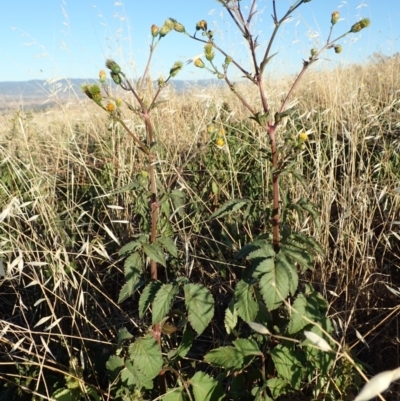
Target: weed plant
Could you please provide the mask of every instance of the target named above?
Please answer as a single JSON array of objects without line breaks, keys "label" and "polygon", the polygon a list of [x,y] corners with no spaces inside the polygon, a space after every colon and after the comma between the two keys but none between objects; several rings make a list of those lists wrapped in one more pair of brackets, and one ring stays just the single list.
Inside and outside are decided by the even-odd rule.
[{"label": "weed plant", "polygon": [[[189,105],[167,85],[184,65],[177,63],[170,69],[168,80],[159,79],[153,89],[147,68],[139,82],[130,81],[114,60],[106,62],[113,81],[120,87],[113,92],[102,71],[99,85],[89,84],[83,88],[93,104],[81,105],[75,110],[64,110],[60,116],[16,114],[5,123],[0,172],[2,278],[1,357],[1,399],[131,399],[200,400],[229,399],[351,399],[357,392],[363,376],[399,366],[392,331],[397,318],[398,210],[398,120],[400,82],[396,72],[400,58],[376,56],[367,65],[326,72],[306,72],[323,50],[340,52],[339,43],[329,37],[324,48],[312,50],[299,75],[290,85],[263,81],[263,72],[271,56],[270,45],[258,62],[251,22],[255,0],[246,16],[237,1],[220,1],[245,36],[254,60],[253,71],[247,72],[219,48],[218,41],[202,19],[189,35],[181,24],[170,18],[159,28],[153,25],[149,65],[155,48],[176,31],[204,44],[204,57],[193,61],[196,68],[207,68],[219,78],[227,81],[229,91],[207,88],[203,99],[187,94]],[[390,366],[369,359],[368,346],[383,355],[391,352]],[[228,74],[233,65],[241,69],[250,82],[232,83]],[[226,57],[221,67],[213,60],[217,51]],[[354,34],[367,20],[355,23],[348,34]],[[285,17],[306,2],[297,0]],[[331,24],[336,29],[338,14],[332,13]],[[395,379],[395,373],[385,376],[386,384]],[[283,89],[289,95],[278,105]],[[279,29],[279,19],[273,8],[274,22]],[[359,360],[371,364],[371,372]]]}]

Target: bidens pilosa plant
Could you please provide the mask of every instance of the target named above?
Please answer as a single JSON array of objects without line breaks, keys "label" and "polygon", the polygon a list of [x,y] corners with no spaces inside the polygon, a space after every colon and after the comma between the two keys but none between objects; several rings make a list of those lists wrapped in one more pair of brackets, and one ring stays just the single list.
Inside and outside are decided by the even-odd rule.
[{"label": "bidens pilosa plant", "polygon": [[[337,54],[343,50],[338,41],[348,34],[356,33],[369,26],[369,19],[363,19],[352,26],[350,30],[335,39],[331,39],[334,27],[339,22],[339,11],[332,12],[330,31],[326,42],[321,48],[313,48],[279,107],[273,111],[263,79],[270,60],[279,53],[272,53],[278,30],[302,4],[312,0],[298,0],[279,18],[276,0],[270,1],[274,28],[265,49],[261,50],[254,32],[253,20],[257,12],[257,0],[245,2],[238,0],[219,0],[243,37],[250,53],[251,71],[245,68],[220,47],[206,21],[199,21],[190,35],[182,24],[169,17],[160,29],[154,25],[150,29],[152,39],[148,61],[143,76],[135,83],[131,82],[115,61],[107,60],[106,64],[115,85],[133,95],[134,104],[114,97],[106,83],[105,71],[100,72],[100,85],[87,85],[82,88],[87,96],[107,112],[112,120],[123,127],[147,158],[148,166],[147,180],[137,181],[138,202],[142,203],[140,229],[118,253],[124,260],[125,282],[119,295],[119,303],[133,297],[139,326],[134,336],[124,328],[119,331],[116,354],[107,363],[115,399],[211,400],[224,399],[274,400],[283,395],[311,395],[312,399],[344,399],[353,391],[356,379],[362,372],[350,356],[332,336],[332,325],[326,316],[327,303],[310,284],[300,285],[299,277],[314,267],[314,257],[325,254],[315,237],[293,230],[290,224],[295,213],[301,219],[310,214],[318,231],[318,208],[305,198],[292,200],[280,179],[289,176],[302,182],[301,172],[297,167],[296,158],[306,145],[308,135],[303,132],[279,146],[278,129],[284,119],[296,111],[288,106],[290,99],[304,74],[325,50],[331,49]],[[249,113],[249,118],[257,123],[269,138],[269,149],[259,149],[261,163],[267,162],[271,173],[271,188],[263,192],[269,195],[255,205],[246,197],[234,197],[219,207],[209,218],[225,229],[232,221],[255,224],[254,215],[262,216],[266,224],[257,227],[257,234],[236,253],[237,265],[231,270],[234,280],[228,300],[215,300],[209,288],[201,282],[190,281],[179,269],[170,272],[170,259],[179,259],[180,251],[174,241],[174,233],[169,221],[169,216],[184,204],[184,194],[177,189],[163,186],[157,177],[155,150],[157,144],[152,112],[157,105],[160,92],[183,67],[183,63],[177,61],[171,68],[167,79],[158,79],[156,92],[149,97],[145,89],[153,53],[160,41],[173,30],[203,44],[204,56],[192,60],[195,67],[208,70],[219,79],[224,80]],[[200,337],[209,326],[214,316],[216,304],[222,304],[224,320],[216,327],[227,334],[204,349],[196,349],[201,358],[189,358]],[[227,74],[232,67],[257,88],[259,104],[254,106]],[[146,132],[145,140],[129,128],[120,115],[123,106],[143,120]],[[225,132],[212,123],[208,126],[220,151],[229,145]],[[219,67],[216,61],[218,52],[225,59]],[[215,285],[212,277],[208,287]],[[238,227],[237,232],[246,231]]]}]

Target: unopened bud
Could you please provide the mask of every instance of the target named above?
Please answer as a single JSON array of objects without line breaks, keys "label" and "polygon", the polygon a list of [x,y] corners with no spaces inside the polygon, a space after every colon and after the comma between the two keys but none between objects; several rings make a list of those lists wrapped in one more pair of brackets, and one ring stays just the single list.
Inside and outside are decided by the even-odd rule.
[{"label": "unopened bud", "polygon": [[162,37],[166,36],[171,30],[172,29],[168,24],[164,23],[164,24],[161,28],[159,32],[159,36]]},{"label": "unopened bud", "polygon": [[362,29],[366,28],[370,26],[371,22],[369,18],[364,18],[359,22],[361,25]]},{"label": "unopened bud", "polygon": [[122,106],[123,102],[123,100],[119,98],[117,99],[116,99],[115,103],[118,108]]},{"label": "unopened bud", "polygon": [[182,68],[183,67],[183,63],[179,61],[177,61],[170,70],[170,75],[171,77],[175,77]]},{"label": "unopened bud", "polygon": [[111,70],[111,72],[115,74],[119,74],[121,71],[121,69],[119,65],[114,61],[110,59],[107,59],[106,62],[106,67]]},{"label": "unopened bud", "polygon": [[341,45],[336,45],[335,47],[334,45],[334,50],[336,54],[340,54],[342,51],[343,50]]},{"label": "unopened bud", "polygon": [[360,22],[356,23],[351,27],[350,32],[353,33],[357,33],[361,31],[362,30],[362,26]]},{"label": "unopened bud", "polygon": [[212,61],[214,58],[215,54],[214,52],[212,43],[208,42],[204,47],[204,50],[206,58],[208,61]]},{"label": "unopened bud", "polygon": [[312,48],[310,52],[312,57],[315,57],[318,53],[318,49],[316,48]]},{"label": "unopened bud", "polygon": [[225,59],[225,65],[228,65],[232,62],[232,58],[229,56],[228,55]]},{"label": "unopened bud", "polygon": [[181,23],[177,22],[176,22],[173,27],[173,28],[176,32],[183,33],[185,32],[185,28],[184,27]]},{"label": "unopened bud", "polygon": [[338,11],[334,11],[331,16],[331,24],[333,25],[337,23],[339,19],[340,14],[339,13]]},{"label": "unopened bud", "polygon": [[115,73],[111,72],[111,77],[113,80],[115,84],[120,85],[122,81],[120,75]]},{"label": "unopened bud", "polygon": [[217,76],[218,79],[224,79],[225,75],[224,77],[224,74],[218,73]]},{"label": "unopened bud", "polygon": [[159,87],[161,88],[165,86],[165,82],[164,78],[160,77],[161,78],[158,78],[157,82]]},{"label": "unopened bud", "polygon": [[199,58],[194,61],[194,65],[199,68],[204,68],[205,66],[203,61]]},{"label": "unopened bud", "polygon": [[151,27],[151,33],[153,37],[153,38],[157,37],[157,36],[159,33],[159,28],[158,26],[153,24]]},{"label": "unopened bud", "polygon": [[101,84],[104,84],[105,83],[107,78],[106,73],[104,70],[101,70],[99,73],[99,79]]},{"label": "unopened bud", "polygon": [[207,29],[207,22],[204,20],[199,21],[196,25],[196,31],[201,30],[206,31]]}]

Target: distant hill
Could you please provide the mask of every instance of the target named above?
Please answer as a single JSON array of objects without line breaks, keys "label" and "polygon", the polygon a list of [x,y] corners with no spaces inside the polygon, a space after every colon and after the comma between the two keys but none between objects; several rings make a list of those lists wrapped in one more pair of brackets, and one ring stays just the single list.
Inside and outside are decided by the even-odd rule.
[{"label": "distant hill", "polygon": [[[18,105],[35,109],[49,108],[60,102],[64,102],[71,101],[77,98],[84,98],[85,96],[80,88],[83,84],[92,83],[97,83],[98,79],[62,79],[53,81],[39,80],[35,80],[12,82],[0,82],[0,110],[14,110]],[[197,81],[187,80],[173,80],[170,85],[178,92],[183,92],[191,89],[195,87],[206,87],[212,85],[217,86],[222,84],[222,80],[206,79]]]}]

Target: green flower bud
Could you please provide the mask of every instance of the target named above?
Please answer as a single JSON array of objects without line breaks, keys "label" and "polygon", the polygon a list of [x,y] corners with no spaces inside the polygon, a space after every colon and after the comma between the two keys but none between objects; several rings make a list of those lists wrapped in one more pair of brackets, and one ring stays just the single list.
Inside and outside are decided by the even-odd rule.
[{"label": "green flower bud", "polygon": [[315,57],[318,53],[318,49],[316,48],[312,48],[310,52],[312,57]]},{"label": "green flower bud", "polygon": [[203,61],[199,58],[194,61],[194,65],[199,68],[204,68],[205,66]]},{"label": "green flower bud", "polygon": [[151,33],[153,37],[153,38],[157,37],[157,36],[159,33],[159,28],[158,26],[153,24],[151,27]]},{"label": "green flower bud", "polygon": [[175,77],[182,68],[183,67],[183,63],[179,61],[177,61],[170,70],[170,75],[171,77]]},{"label": "green flower bud", "polygon": [[362,29],[366,28],[370,26],[371,22],[369,18],[363,18],[360,22],[360,23],[362,27]]},{"label": "green flower bud", "polygon": [[101,84],[104,84],[105,83],[107,78],[106,73],[104,70],[101,70],[99,73],[99,79]]},{"label": "green flower bud", "polygon": [[119,65],[114,61],[110,59],[107,59],[106,62],[106,67],[111,70],[111,72],[115,74],[119,74],[121,71],[121,69]]},{"label": "green flower bud", "polygon": [[160,38],[165,37],[171,30],[171,29],[168,25],[164,24],[161,28],[159,32],[159,34]]},{"label": "green flower bud", "polygon": [[225,65],[228,65],[232,62],[232,58],[229,56],[228,55],[225,59]]},{"label": "green flower bud", "polygon": [[205,46],[204,49],[206,58],[208,61],[212,61],[214,58],[215,54],[214,52],[212,43],[208,42]]},{"label": "green flower bud", "polygon": [[336,45],[335,47],[334,45],[334,50],[336,54],[340,54],[342,51],[343,50],[341,45]]},{"label": "green flower bud", "polygon": [[207,29],[207,22],[204,20],[199,21],[196,25],[196,31],[201,30],[206,31]]},{"label": "green flower bud", "polygon": [[358,23],[360,22],[356,23],[351,27],[350,32],[353,33],[357,33],[361,31],[362,29],[362,27],[360,23]]},{"label": "green flower bud", "polygon": [[120,85],[122,81],[120,75],[115,73],[111,72],[111,77],[113,80],[115,84]]},{"label": "green flower bud", "polygon": [[177,32],[182,33],[186,32],[184,27],[181,23],[177,22],[174,25],[173,29]]},{"label": "green flower bud", "polygon": [[217,76],[218,79],[224,79],[225,75],[224,77],[224,74],[218,73]]},{"label": "green flower bud", "polygon": [[338,11],[334,11],[331,16],[331,24],[334,25],[338,22],[339,18],[340,15]]},{"label": "green flower bud", "polygon": [[159,78],[158,78],[157,82],[159,87],[161,88],[165,86],[166,84],[165,85],[165,80],[161,77]]}]

